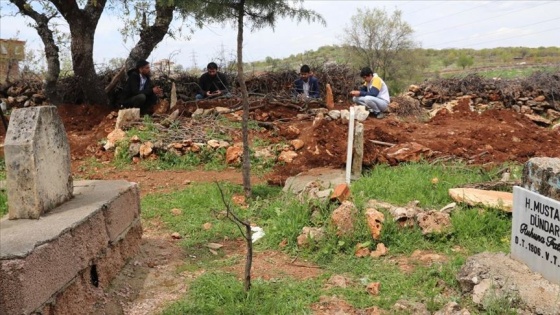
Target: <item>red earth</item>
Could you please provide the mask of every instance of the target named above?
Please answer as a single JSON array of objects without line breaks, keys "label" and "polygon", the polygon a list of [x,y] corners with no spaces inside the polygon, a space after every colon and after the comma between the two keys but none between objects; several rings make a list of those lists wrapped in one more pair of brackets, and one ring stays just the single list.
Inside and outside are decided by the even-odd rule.
[{"label": "red earth", "polygon": [[[524,115],[508,109],[491,109],[480,113],[470,110],[467,100],[454,107],[453,112],[441,109],[434,118],[400,117],[390,113],[385,119],[368,118],[364,122],[364,167],[372,167],[380,163],[395,163],[386,159],[382,153],[387,146],[374,143],[369,140],[398,144],[415,142],[430,149],[433,153],[429,159],[460,160],[470,164],[494,166],[507,161],[523,163],[532,157],[560,157],[560,129],[554,130],[539,125]],[[140,183],[143,193],[177,187],[193,181],[206,181],[223,180],[242,184],[239,168],[229,168],[221,172],[202,171],[147,171],[135,164],[128,170],[118,170],[109,164],[113,153],[100,150],[100,143],[114,128],[116,119],[110,109],[98,106],[76,105],[60,105],[58,109],[66,130],[71,149],[73,172],[78,177],[93,179],[124,179]],[[263,177],[254,177],[253,182],[267,181],[271,184],[281,185],[287,177],[312,168],[321,167],[341,168],[345,166],[348,123],[341,120],[315,120],[314,116],[306,114],[290,104],[282,105],[259,102],[257,108],[249,113],[251,118],[266,123],[268,127],[252,132],[250,139],[261,138],[272,144],[300,138],[305,144],[291,164],[277,164],[272,173]],[[199,107],[209,108],[219,106],[232,108],[239,105],[230,100],[198,102]],[[179,119],[187,121],[196,108],[195,103],[182,103],[183,114]],[[83,166],[93,157],[102,163],[93,170]],[[233,130],[230,135],[236,143],[241,141],[241,130]],[[237,119],[242,115],[241,111],[224,115],[231,119]],[[349,109],[350,103],[337,103],[336,109]],[[0,139],[3,143],[5,131],[1,130]]]},{"label": "red earth", "polygon": [[[434,118],[399,117],[391,113],[384,119],[368,118],[364,123],[364,166],[373,167],[380,163],[395,163],[386,159],[382,151],[388,147],[368,140],[397,144],[415,142],[432,150],[434,154],[428,159],[459,160],[469,164],[494,166],[507,161],[524,162],[533,157],[560,157],[559,132],[539,125],[524,115],[508,109],[490,110],[479,113],[470,111],[468,103],[459,102],[452,113],[442,109]],[[200,170],[190,171],[160,171],[146,170],[134,163],[125,171],[111,165],[112,153],[101,150],[100,142],[115,128],[115,118],[110,109],[97,106],[75,105],[63,105],[58,107],[70,144],[74,178],[97,179],[124,179],[139,183],[141,194],[179,189],[190,182],[219,180],[242,184],[240,169],[232,167],[218,172]],[[181,297],[187,288],[184,282],[200,274],[184,272],[177,274],[177,267],[184,263],[187,251],[178,246],[161,221],[151,220],[144,223],[142,251],[124,270],[115,282],[114,290],[108,293],[100,313],[126,310],[126,314],[152,314],[168,303]],[[348,125],[342,121],[316,120],[293,106],[257,102],[259,107],[251,111],[251,118],[266,123],[267,127],[251,133],[251,140],[260,137],[271,143],[284,143],[288,140],[299,139],[305,143],[292,164],[277,164],[272,173],[263,177],[253,176],[252,183],[267,181],[272,184],[282,184],[287,177],[315,167],[330,167],[339,168],[345,166]],[[313,277],[322,273],[321,269],[305,261],[298,261],[281,252],[268,251],[255,254],[253,262],[256,278],[268,279],[278,274],[301,278],[305,275]],[[341,311],[349,314],[378,313],[377,309],[355,309],[345,301],[334,298],[324,297],[311,307],[315,314],[333,314]],[[228,270],[240,276],[243,269],[243,254],[239,240],[223,241],[226,255],[239,257],[238,262]],[[232,101],[200,102],[198,106],[206,108],[220,106],[233,108],[239,105]],[[195,103],[183,104],[184,114],[179,118],[184,122],[188,121],[196,108]],[[241,141],[241,132],[233,129],[231,136],[235,142]],[[395,262],[406,272],[410,267],[407,260]],[[336,109],[349,109],[350,103],[336,104]],[[225,116],[232,120],[241,115],[237,112]],[[5,132],[2,128],[0,140],[3,144]]]}]

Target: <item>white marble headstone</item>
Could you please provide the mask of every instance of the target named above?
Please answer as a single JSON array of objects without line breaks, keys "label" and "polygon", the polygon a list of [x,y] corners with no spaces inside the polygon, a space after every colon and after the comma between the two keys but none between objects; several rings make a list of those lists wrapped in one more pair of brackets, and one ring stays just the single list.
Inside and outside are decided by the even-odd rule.
[{"label": "white marble headstone", "polygon": [[545,278],[554,283],[560,285],[560,202],[542,195],[520,187],[514,187],[513,199],[513,216],[511,240],[511,257],[524,263],[532,270],[539,273]]}]

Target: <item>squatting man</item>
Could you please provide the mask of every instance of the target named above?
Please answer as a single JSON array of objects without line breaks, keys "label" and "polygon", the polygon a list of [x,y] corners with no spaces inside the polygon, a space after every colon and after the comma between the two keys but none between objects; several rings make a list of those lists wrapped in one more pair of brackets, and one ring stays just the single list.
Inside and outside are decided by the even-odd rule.
[{"label": "squatting man", "polygon": [[365,80],[359,90],[354,90],[349,93],[353,98],[353,102],[354,102],[360,105],[364,105],[376,118],[380,119],[384,117],[384,113],[387,109],[390,102],[389,91],[385,82],[375,73],[368,67],[361,68],[360,76]]}]

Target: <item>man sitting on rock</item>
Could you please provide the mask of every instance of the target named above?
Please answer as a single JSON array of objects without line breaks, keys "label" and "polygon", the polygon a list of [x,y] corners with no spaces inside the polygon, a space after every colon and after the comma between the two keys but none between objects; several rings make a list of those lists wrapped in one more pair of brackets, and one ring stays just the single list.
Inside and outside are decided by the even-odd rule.
[{"label": "man sitting on rock", "polygon": [[318,79],[314,77],[311,73],[310,67],[307,65],[303,65],[300,69],[300,78],[294,82],[293,96],[301,100],[306,101],[312,99],[317,99],[320,97],[319,88],[319,84]]},{"label": "man sitting on rock", "polygon": [[221,96],[226,97],[230,97],[231,95],[228,90],[228,82],[226,76],[222,73],[218,71],[218,65],[214,62],[210,62],[207,66],[207,72],[201,75],[199,79],[199,85],[200,89],[196,97],[197,100],[201,100],[207,98],[213,98]]},{"label": "man sitting on rock", "polygon": [[124,108],[140,108],[141,115],[146,114],[151,106],[157,102],[157,96],[161,97],[163,93],[162,89],[157,86],[153,86],[150,76],[151,76],[151,71],[149,63],[145,60],[139,60],[137,63],[135,68],[128,71],[128,78],[123,90],[121,103]]}]

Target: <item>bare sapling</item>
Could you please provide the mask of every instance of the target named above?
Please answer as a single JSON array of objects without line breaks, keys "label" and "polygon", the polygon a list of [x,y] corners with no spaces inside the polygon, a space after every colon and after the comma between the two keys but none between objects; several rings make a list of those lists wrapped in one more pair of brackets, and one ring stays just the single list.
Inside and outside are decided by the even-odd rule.
[{"label": "bare sapling", "polygon": [[252,233],[251,226],[249,220],[243,220],[240,218],[232,211],[230,203],[226,199],[223,191],[221,187],[217,181],[216,183],[218,188],[223,202],[226,208],[226,217],[237,225],[238,228],[246,243],[246,258],[244,274],[244,288],[245,292],[249,291],[251,287],[251,272],[253,253],[252,237]]}]

